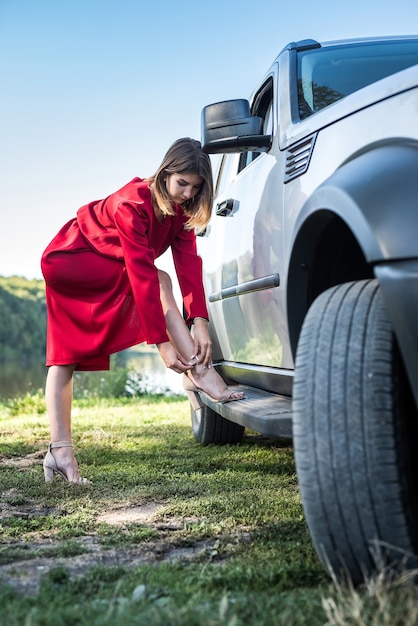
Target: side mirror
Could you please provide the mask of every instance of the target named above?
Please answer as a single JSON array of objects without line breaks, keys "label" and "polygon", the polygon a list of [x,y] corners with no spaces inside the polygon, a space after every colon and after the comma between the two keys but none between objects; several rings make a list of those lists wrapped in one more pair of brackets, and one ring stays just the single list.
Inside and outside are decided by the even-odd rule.
[{"label": "side mirror", "polygon": [[259,151],[271,146],[271,135],[262,135],[263,127],[263,121],[262,117],[251,116],[248,100],[239,99],[215,103],[207,106],[202,111],[202,146],[204,151],[209,154],[243,152],[249,150]]}]

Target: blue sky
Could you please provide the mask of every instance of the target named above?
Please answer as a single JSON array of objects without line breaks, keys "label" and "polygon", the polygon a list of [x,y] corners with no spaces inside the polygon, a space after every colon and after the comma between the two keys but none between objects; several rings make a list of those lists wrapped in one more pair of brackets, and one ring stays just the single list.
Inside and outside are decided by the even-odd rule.
[{"label": "blue sky", "polygon": [[418,32],[418,2],[414,0],[352,0],[348,3],[325,0],[292,2],[279,0],[249,1],[212,0],[205,2],[190,0],[144,2],[139,0],[0,0],[0,118],[0,212],[0,276],[20,275],[29,278],[40,278],[39,258],[44,248],[62,225],[74,215],[80,205],[114,191],[136,175],[146,176],[154,172],[167,148],[177,137],[190,136],[200,139],[200,112],[206,104],[225,99],[248,96],[283,46],[290,41],[308,38],[321,40]]}]

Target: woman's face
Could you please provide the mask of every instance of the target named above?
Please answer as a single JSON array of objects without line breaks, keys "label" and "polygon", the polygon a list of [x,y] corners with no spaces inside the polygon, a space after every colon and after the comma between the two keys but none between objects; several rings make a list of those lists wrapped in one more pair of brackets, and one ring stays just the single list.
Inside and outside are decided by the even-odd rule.
[{"label": "woman's face", "polygon": [[176,174],[169,174],[165,180],[167,190],[171,200],[177,204],[181,204],[195,196],[200,190],[203,184],[203,179],[200,175],[191,173],[183,173],[179,174],[175,173]]}]

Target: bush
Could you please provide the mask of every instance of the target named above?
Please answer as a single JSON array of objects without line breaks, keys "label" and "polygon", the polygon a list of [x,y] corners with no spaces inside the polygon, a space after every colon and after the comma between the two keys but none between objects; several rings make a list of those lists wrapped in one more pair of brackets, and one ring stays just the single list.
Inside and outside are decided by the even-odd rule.
[{"label": "bush", "polygon": [[41,390],[36,392],[28,392],[21,397],[16,397],[7,401],[6,405],[10,415],[29,414],[43,415],[46,411],[46,407],[44,394]]},{"label": "bush", "polygon": [[[108,371],[92,372],[75,372],[74,377],[74,396],[76,399],[89,398],[109,398],[113,397],[117,398],[143,395],[143,391],[139,389],[138,384],[133,384],[131,380],[132,375],[129,369],[120,367]],[[139,378],[138,382],[141,382],[141,377],[135,373]]]}]

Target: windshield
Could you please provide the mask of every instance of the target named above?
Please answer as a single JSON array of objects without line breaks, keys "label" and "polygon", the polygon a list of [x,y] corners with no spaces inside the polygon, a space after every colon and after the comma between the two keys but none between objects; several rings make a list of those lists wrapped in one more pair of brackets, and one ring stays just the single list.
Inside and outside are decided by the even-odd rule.
[{"label": "windshield", "polygon": [[300,118],[304,119],[344,97],[370,84],[408,67],[418,64],[418,40],[408,40],[399,42],[392,41],[373,43],[368,42],[355,45],[342,45],[329,48],[318,48],[298,53],[298,93]]}]

